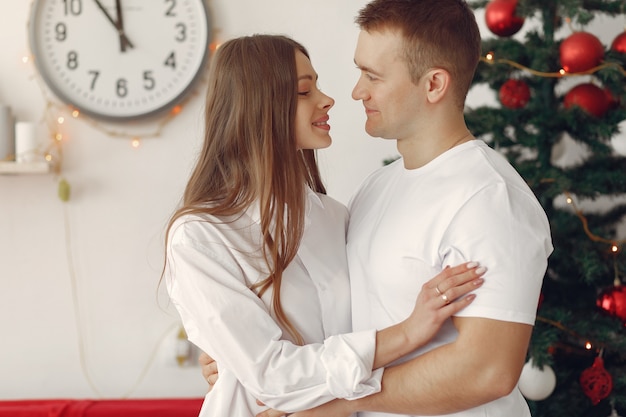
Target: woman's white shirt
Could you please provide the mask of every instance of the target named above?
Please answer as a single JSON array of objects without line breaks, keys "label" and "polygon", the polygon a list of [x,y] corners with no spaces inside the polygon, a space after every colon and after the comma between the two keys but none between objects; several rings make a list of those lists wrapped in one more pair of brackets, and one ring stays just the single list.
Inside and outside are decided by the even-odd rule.
[{"label": "woman's white shirt", "polygon": [[335,398],[358,398],[380,391],[382,370],[371,372],[375,350],[375,330],[351,333],[350,292],[345,248],[348,213],[344,206],[327,196],[308,190],[304,235],[297,256],[284,272],[281,293],[282,306],[286,314],[306,341],[304,346],[296,346],[277,322],[271,308],[271,289],[260,298],[249,287],[264,278],[268,275],[262,254],[258,207],[253,206],[241,215],[226,219],[205,215],[187,215],[177,220],[170,231],[167,250],[168,269],[165,276],[168,292],[180,315],[190,341],[216,359],[219,367],[219,379],[205,399],[200,416],[251,417],[268,407],[257,406],[257,399],[272,408],[288,412],[311,408]]}]

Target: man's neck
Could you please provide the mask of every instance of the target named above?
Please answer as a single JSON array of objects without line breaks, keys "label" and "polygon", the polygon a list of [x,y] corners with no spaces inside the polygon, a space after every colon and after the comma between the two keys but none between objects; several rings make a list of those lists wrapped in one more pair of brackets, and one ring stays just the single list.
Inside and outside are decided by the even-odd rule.
[{"label": "man's neck", "polygon": [[428,137],[424,136],[420,139],[409,140],[397,139],[397,146],[398,150],[403,158],[405,169],[416,169],[426,165],[440,155],[457,146],[473,139],[472,135],[465,126],[461,129],[456,129],[438,137]]}]

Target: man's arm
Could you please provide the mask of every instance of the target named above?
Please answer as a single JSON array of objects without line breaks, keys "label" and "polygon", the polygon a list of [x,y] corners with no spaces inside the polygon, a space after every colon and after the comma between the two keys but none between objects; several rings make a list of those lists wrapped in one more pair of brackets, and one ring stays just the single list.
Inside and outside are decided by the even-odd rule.
[{"label": "man's arm", "polygon": [[381,392],[361,399],[347,402],[353,411],[381,411],[393,413],[430,415],[431,414],[447,414],[475,407],[507,395],[515,388],[523,367],[532,330],[531,325],[480,318],[457,318],[452,319],[459,332],[459,337],[452,343],[444,345],[397,366],[387,368],[383,376]]},{"label": "man's arm", "polygon": [[[474,262],[467,262],[453,267],[448,267],[424,284],[418,296],[413,310],[408,318],[399,323],[377,331],[375,341],[375,349],[372,369],[378,369],[408,354],[415,349],[428,343],[446,320],[466,307],[475,299],[475,294],[466,295],[481,286],[484,281],[481,277],[487,269]],[[211,386],[218,378],[218,366],[209,355],[202,352],[199,358],[203,376]]]}]

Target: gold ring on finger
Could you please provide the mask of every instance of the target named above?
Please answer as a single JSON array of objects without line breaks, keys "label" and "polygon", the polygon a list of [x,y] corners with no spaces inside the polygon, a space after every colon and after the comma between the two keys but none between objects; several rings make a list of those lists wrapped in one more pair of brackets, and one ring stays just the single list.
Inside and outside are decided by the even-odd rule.
[{"label": "gold ring on finger", "polygon": [[441,296],[443,294],[438,287],[438,285],[435,287],[437,294]]},{"label": "gold ring on finger", "polygon": [[440,295],[446,305],[450,303],[450,302],[447,296],[443,293],[440,294]]}]

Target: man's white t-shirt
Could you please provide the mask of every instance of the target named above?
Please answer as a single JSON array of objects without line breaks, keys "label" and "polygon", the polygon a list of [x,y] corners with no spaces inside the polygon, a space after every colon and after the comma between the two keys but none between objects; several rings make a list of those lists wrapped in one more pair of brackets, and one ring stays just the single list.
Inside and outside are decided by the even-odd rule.
[{"label": "man's white t-shirt", "polygon": [[[401,159],[369,175],[350,203],[350,222],[348,236],[348,258],[352,286],[353,330],[382,329],[403,320],[410,314],[422,285],[445,267],[476,260],[489,269],[473,303],[460,312],[457,316],[480,317],[533,325],[542,282],[552,248],[547,216],[529,187],[504,157],[479,140],[473,140],[453,148],[419,169],[406,170]],[[530,416],[526,402],[516,388],[509,396],[455,415],[462,416],[500,416],[513,417]],[[454,340],[458,334],[449,319],[433,340],[414,355]],[[390,414],[361,412],[360,417],[397,416]]]}]

